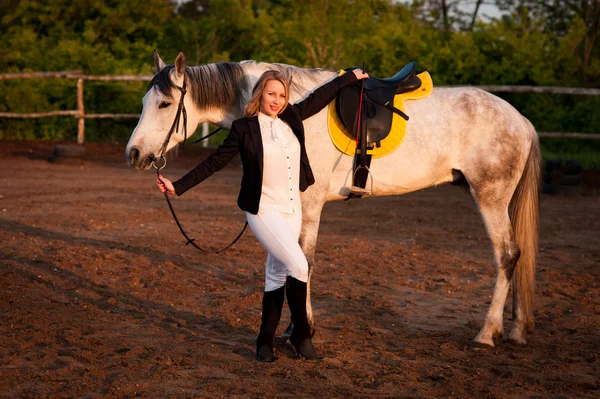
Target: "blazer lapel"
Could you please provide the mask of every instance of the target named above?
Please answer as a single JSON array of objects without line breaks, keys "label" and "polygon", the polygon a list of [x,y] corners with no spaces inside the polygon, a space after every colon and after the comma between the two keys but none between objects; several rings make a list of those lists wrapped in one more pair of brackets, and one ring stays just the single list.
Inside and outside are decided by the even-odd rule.
[{"label": "blazer lapel", "polygon": [[263,166],[263,147],[262,138],[260,128],[257,115],[253,117],[249,117],[248,120],[250,135],[254,145],[261,174],[262,176]]},{"label": "blazer lapel", "polygon": [[305,143],[304,142],[304,137],[303,130],[298,125],[298,118],[295,118],[291,110],[291,106],[289,103],[286,109],[278,116],[289,125],[301,144]]}]

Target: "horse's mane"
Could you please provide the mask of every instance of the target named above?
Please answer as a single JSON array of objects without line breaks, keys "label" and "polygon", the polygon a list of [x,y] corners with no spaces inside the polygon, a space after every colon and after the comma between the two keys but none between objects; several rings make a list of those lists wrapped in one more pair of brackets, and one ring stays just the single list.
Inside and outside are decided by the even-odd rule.
[{"label": "horse's mane", "polygon": [[[290,91],[303,95],[306,90],[323,81],[323,73],[329,73],[333,72],[327,69],[313,68],[308,69],[280,63],[266,63],[254,61],[243,61],[239,63],[227,62],[213,63],[190,67],[186,67],[186,75],[190,86],[188,90],[192,96],[194,103],[207,108],[224,108],[232,111],[237,114],[243,113],[249,91],[251,90],[250,81],[247,75],[246,68],[257,68],[265,71],[272,69],[282,72],[290,82]],[[174,65],[167,65],[155,75],[149,84],[147,90],[155,87],[164,96],[172,99],[172,89],[178,87],[170,80],[170,75],[174,68]]]},{"label": "horse's mane", "polygon": [[[244,69],[237,63],[222,62],[185,68],[189,86],[188,90],[191,94],[195,104],[199,104],[207,108],[224,108],[236,111],[244,110],[246,93],[249,89],[249,82]],[[174,65],[167,65],[153,77],[148,86],[148,90],[155,86],[162,95],[172,99],[171,90],[177,86],[170,80],[170,73],[174,70]]]}]

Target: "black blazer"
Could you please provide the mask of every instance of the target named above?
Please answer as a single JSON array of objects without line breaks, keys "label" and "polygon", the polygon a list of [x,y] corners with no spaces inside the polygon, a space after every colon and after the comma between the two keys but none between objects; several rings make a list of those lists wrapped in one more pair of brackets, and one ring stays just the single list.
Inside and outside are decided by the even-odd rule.
[{"label": "black blazer", "polygon": [[[205,160],[173,184],[176,194],[179,196],[223,168],[240,152],[243,168],[243,175],[237,203],[241,210],[254,214],[258,213],[262,187],[263,165],[263,148],[261,134],[257,116],[241,118],[233,122],[230,132],[222,144]],[[302,120],[306,119],[316,114],[331,102],[342,87],[355,83],[357,79],[354,73],[347,73],[318,88],[299,104],[290,104],[279,114],[279,118],[288,124],[298,139],[301,147],[299,190],[304,191],[314,183],[314,178],[306,152]]]}]

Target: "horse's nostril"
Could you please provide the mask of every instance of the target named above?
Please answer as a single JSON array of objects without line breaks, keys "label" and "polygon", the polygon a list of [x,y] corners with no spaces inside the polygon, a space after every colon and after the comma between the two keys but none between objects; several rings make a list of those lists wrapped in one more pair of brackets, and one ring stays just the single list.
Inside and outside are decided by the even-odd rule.
[{"label": "horse's nostril", "polygon": [[130,151],[130,159],[132,162],[136,162],[139,158],[140,154],[140,152],[137,148],[133,147]]}]

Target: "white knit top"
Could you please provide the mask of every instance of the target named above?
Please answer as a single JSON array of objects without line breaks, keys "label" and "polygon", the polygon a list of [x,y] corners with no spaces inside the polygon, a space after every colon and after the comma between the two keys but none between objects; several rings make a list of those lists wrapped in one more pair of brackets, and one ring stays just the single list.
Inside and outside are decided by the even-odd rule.
[{"label": "white knit top", "polygon": [[259,113],[258,117],[261,133],[263,148],[263,176],[261,197],[259,205],[259,213],[274,212],[292,213],[301,209],[299,186],[300,166],[300,143],[288,125],[279,118],[273,119],[263,113]]}]

